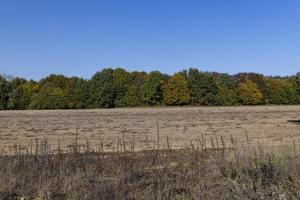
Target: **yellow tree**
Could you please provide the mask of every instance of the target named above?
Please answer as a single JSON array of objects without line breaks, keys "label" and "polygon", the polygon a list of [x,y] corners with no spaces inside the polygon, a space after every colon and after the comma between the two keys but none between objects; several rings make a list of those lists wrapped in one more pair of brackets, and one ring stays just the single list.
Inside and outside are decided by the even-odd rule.
[{"label": "yellow tree", "polygon": [[176,105],[185,105],[189,103],[191,98],[188,86],[188,83],[184,76],[181,74],[176,74],[170,78],[164,88],[164,101],[166,104],[167,105],[175,106]]},{"label": "yellow tree", "polygon": [[263,101],[263,97],[262,93],[259,89],[255,83],[249,80],[246,80],[246,82],[238,84],[237,89],[237,93],[240,100],[242,104],[247,105],[254,105],[261,104]]},{"label": "yellow tree", "polygon": [[269,89],[268,97],[269,103],[274,104],[295,104],[297,101],[297,91],[296,87],[294,87],[293,83],[287,80],[281,79],[271,79],[267,81],[270,91]]}]

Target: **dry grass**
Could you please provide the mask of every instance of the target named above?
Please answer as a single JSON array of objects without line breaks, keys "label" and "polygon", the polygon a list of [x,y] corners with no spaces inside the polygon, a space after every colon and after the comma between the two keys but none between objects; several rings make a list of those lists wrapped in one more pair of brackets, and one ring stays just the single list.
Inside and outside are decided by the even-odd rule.
[{"label": "dry grass", "polygon": [[[188,200],[235,199],[239,200],[256,199],[300,199],[300,158],[298,138],[298,124],[288,122],[288,120],[297,120],[296,112],[300,110],[298,106],[270,107],[214,108],[128,109],[85,111],[54,111],[2,112],[0,140],[3,147],[0,153],[0,199],[62,199],[130,199],[135,200],[151,199],[155,200],[172,199]],[[24,132],[25,123],[27,128]]]},{"label": "dry grass", "polygon": [[123,134],[129,146],[133,136],[135,141],[135,150],[147,150],[157,139],[157,121],[159,122],[159,126],[161,138],[161,146],[167,145],[167,137],[173,149],[185,148],[190,146],[191,141],[197,141],[199,137],[205,136],[208,146],[211,145],[210,138],[222,137],[226,143],[230,142],[231,135],[239,140],[240,142],[247,143],[245,135],[247,134],[250,141],[256,145],[258,142],[266,145],[273,145],[292,144],[295,140],[298,144],[300,140],[299,125],[295,123],[291,123],[290,120],[299,120],[300,106],[259,106],[255,107],[219,107],[165,108],[136,108],[124,109],[90,110],[40,111],[6,111],[0,112],[0,147],[7,151],[9,147],[20,144],[30,146],[31,142],[37,138],[40,140],[46,138],[52,149],[57,149],[59,139],[61,149],[67,150],[73,142],[78,131],[78,142],[85,145],[87,140],[95,150],[102,139],[105,151],[117,150],[118,141],[122,139]]},{"label": "dry grass", "polygon": [[215,148],[206,148],[202,139],[199,138],[198,144],[191,144],[190,148],[180,149],[160,149],[157,141],[157,149],[135,152],[133,147],[128,147],[121,142],[119,152],[109,153],[100,148],[96,151],[92,151],[86,143],[84,152],[80,152],[76,140],[68,153],[61,153],[60,148],[56,150],[57,154],[50,154],[48,141],[40,141],[36,143],[31,154],[29,149],[23,150],[17,147],[13,154],[0,156],[0,199],[99,199],[134,199],[138,200],[147,199],[202,199],[206,200],[215,199],[300,199],[300,157],[298,145],[266,146],[239,146],[239,141],[233,137],[231,147],[224,146],[221,138],[219,144],[211,145]]}]

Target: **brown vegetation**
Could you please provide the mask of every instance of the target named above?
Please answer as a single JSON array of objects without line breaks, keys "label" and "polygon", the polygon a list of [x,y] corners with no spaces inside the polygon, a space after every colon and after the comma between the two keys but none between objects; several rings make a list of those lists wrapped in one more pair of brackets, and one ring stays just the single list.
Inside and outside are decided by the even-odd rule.
[{"label": "brown vegetation", "polygon": [[[57,154],[50,154],[47,141],[40,141],[35,144],[33,150],[29,149],[23,150],[17,147],[13,155],[1,155],[0,160],[0,198],[5,200],[16,199],[106,199],[138,199],[183,199],[187,200],[198,199],[204,200],[217,199],[238,199],[242,200],[249,199],[298,199],[300,194],[299,175],[300,158],[297,145],[269,147],[261,146],[238,146],[239,142],[232,136],[230,144],[226,144],[223,138],[211,138],[211,141],[206,141],[199,136],[199,140],[188,148],[177,150],[169,148],[162,149],[157,140],[155,149],[137,152],[134,151],[134,146],[127,146],[121,142],[119,152],[109,153],[105,152],[100,148],[96,151],[90,151],[88,142],[84,148],[85,152],[79,152],[76,140],[68,153],[62,153],[57,148]],[[205,142],[211,142],[212,148],[206,148]]]},{"label": "brown vegetation", "polygon": [[297,114],[300,108],[296,106],[284,107],[176,108],[95,110],[85,111],[28,111],[0,112],[2,150],[0,154],[0,199],[8,200],[51,199],[59,200],[70,199],[137,199],[176,199],[185,200],[236,199],[240,200],[255,199],[300,199],[300,156],[297,130],[299,129]]},{"label": "brown vegetation", "polygon": [[227,143],[230,142],[231,135],[245,145],[245,136],[246,132],[255,146],[258,142],[265,145],[275,145],[298,143],[300,138],[298,124],[288,122],[291,120],[299,120],[300,106],[264,106],[254,107],[251,106],[247,107],[225,107],[157,108],[141,108],[97,110],[31,111],[0,111],[0,153],[3,149],[7,154],[10,148],[12,152],[15,146],[20,146],[30,148],[31,143],[35,143],[35,139],[42,140],[46,137],[51,150],[57,149],[59,139],[61,149],[68,150],[69,146],[73,144],[76,133],[78,133],[78,143],[85,145],[88,140],[92,149],[96,150],[102,140],[105,151],[116,151],[118,144],[118,140],[122,139],[124,134],[125,141],[129,147],[134,135],[135,147],[136,151],[143,150],[147,150],[157,139],[156,133],[157,129],[157,121],[160,130],[161,140],[161,146],[167,146],[166,138],[168,137],[170,146],[174,149],[189,147],[191,141],[195,141],[203,134],[207,141],[213,138],[222,136]]}]

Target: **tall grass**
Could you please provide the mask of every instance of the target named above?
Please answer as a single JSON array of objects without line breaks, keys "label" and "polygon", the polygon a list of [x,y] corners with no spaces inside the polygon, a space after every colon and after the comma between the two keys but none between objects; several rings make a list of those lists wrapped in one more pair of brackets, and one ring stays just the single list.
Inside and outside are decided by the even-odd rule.
[{"label": "tall grass", "polygon": [[78,133],[73,143],[65,152],[61,148],[59,140],[56,149],[52,149],[46,139],[33,141],[30,146],[25,148],[20,145],[16,145],[0,156],[0,199],[110,199],[134,199],[138,200],[149,199],[157,200],[170,199],[202,199],[206,200],[217,199],[300,199],[300,155],[296,144],[288,146],[283,145],[274,147],[252,144],[247,134],[247,143],[242,145],[232,136],[226,140],[224,137],[213,137],[208,139],[203,135],[199,136],[197,140],[191,142],[189,147],[181,149],[172,149],[172,141],[166,136],[164,145],[157,126],[157,140],[152,147],[147,135],[145,139],[147,150],[143,151],[135,151],[135,139],[133,134],[130,139],[123,133],[122,138],[118,138],[116,148],[109,152],[104,149],[104,142],[99,138],[99,144],[92,146],[90,142],[78,143]]}]

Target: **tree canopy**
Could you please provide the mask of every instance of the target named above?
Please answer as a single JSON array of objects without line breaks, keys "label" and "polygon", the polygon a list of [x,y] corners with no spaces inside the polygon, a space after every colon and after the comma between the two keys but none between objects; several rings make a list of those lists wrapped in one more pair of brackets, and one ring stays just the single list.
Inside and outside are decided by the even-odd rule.
[{"label": "tree canopy", "polygon": [[163,76],[160,72],[156,71],[153,71],[147,76],[144,84],[141,89],[142,89],[142,99],[145,104],[148,105],[154,106],[155,105],[162,105],[163,101],[163,87],[165,83],[163,77]]},{"label": "tree canopy", "polygon": [[94,74],[90,79],[85,79],[77,77],[68,77],[58,74],[52,74],[38,81],[28,80],[19,77],[13,78],[9,78],[0,76],[0,109],[71,109],[94,108],[130,107],[137,106],[181,106],[188,105],[203,106],[218,105],[222,106],[239,105],[278,104],[295,104],[300,103],[300,72],[291,77],[269,77],[254,73],[240,73],[233,75],[224,73],[210,72],[205,72],[195,68],[181,71],[171,76],[157,71],[153,71],[149,73],[136,71],[130,72],[122,68],[106,68]]},{"label": "tree canopy", "polygon": [[247,80],[243,83],[239,83],[237,87],[237,91],[240,102],[245,105],[257,105],[262,103],[263,99],[263,95],[256,84],[253,82],[249,80]]},{"label": "tree canopy", "polygon": [[191,97],[190,96],[189,88],[188,87],[188,83],[184,76],[181,74],[176,74],[170,78],[164,88],[164,101],[166,105],[174,106],[179,105],[187,105],[190,101]]},{"label": "tree canopy", "polygon": [[188,81],[189,87],[191,94],[191,101],[192,105],[214,105],[215,103],[215,99],[217,92],[217,85],[212,73],[201,72],[197,69],[191,68],[188,72]]},{"label": "tree canopy", "polygon": [[8,83],[4,78],[0,76],[0,109],[7,109],[8,97]]},{"label": "tree canopy", "polygon": [[116,93],[114,85],[113,76],[113,69],[109,68],[108,69],[104,69],[100,72],[97,72],[92,78],[90,83],[91,89],[91,96],[94,108],[95,107],[100,107],[107,108],[114,107],[115,105],[115,95]]}]

